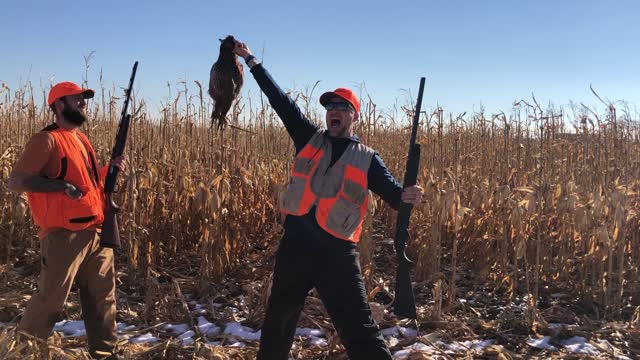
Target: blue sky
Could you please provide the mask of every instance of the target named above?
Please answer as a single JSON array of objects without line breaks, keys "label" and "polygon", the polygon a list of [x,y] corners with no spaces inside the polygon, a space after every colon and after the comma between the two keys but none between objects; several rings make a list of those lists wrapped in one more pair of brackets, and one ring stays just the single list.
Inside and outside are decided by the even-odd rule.
[{"label": "blue sky", "polygon": [[[217,57],[220,38],[231,33],[249,45],[284,89],[309,87],[321,79],[315,94],[342,86],[354,87],[364,83],[369,94],[380,106],[387,107],[397,101],[404,105],[410,88],[414,101],[420,75],[427,78],[423,109],[433,109],[438,103],[450,112],[478,110],[481,103],[490,112],[509,110],[514,99],[530,99],[532,92],[543,103],[567,104],[569,100],[599,104],[588,88],[590,83],[602,95],[612,100],[624,99],[636,105],[640,99],[640,73],[638,69],[640,54],[640,1],[430,1],[277,1],[98,1],[28,1],[2,0],[0,15],[3,45],[0,57],[0,80],[14,89],[29,79],[36,85],[68,80],[80,82],[84,73],[84,56],[95,51],[88,77],[90,85],[96,87],[101,68],[106,86],[126,84],[134,60],[140,61],[136,88],[156,110],[168,96],[167,82],[175,93],[177,82],[184,80],[191,85],[195,79],[207,84],[210,67]],[[257,96],[258,88],[249,73],[243,93]]]}]

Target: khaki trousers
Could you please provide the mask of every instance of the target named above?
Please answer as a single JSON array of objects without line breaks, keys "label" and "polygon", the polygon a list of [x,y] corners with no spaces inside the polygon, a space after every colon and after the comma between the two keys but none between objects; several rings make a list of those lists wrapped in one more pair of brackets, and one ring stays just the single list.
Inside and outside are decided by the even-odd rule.
[{"label": "khaki trousers", "polygon": [[43,339],[49,337],[56,322],[62,320],[62,312],[74,279],[79,284],[81,307],[91,354],[96,357],[96,351],[109,353],[114,351],[117,340],[115,292],[115,275],[113,250],[99,246],[99,237],[95,229],[91,229],[73,232],[65,229],[59,229],[51,232],[41,239],[42,270],[40,274],[38,291],[31,299],[17,329]]}]

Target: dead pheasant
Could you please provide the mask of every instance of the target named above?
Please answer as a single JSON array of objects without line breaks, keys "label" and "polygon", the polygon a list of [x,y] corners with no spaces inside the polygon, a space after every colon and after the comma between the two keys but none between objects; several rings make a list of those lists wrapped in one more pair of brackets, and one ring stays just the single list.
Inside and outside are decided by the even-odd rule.
[{"label": "dead pheasant", "polygon": [[237,97],[243,84],[243,68],[233,50],[235,46],[235,40],[233,36],[228,36],[224,39],[221,39],[220,49],[218,58],[211,68],[209,86],[209,94],[212,98],[214,102],[214,109],[211,116],[212,125],[215,122],[219,128],[223,128],[228,122],[226,116],[233,102]]}]

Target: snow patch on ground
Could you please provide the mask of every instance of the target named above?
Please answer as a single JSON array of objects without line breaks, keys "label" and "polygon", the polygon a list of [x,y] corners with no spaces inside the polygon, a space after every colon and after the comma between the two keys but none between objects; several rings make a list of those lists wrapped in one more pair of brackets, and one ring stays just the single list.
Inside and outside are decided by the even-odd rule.
[{"label": "snow patch on ground", "polygon": [[147,334],[142,335],[129,339],[129,342],[140,344],[145,343],[153,343],[158,342],[161,340],[150,333],[145,333]]},{"label": "snow patch on ground", "polygon": [[326,347],[328,346],[328,342],[327,339],[323,338],[314,337],[310,337],[308,340],[307,344],[310,346],[322,347]]},{"label": "snow patch on ground", "polygon": [[243,326],[237,322],[231,322],[226,325],[224,332],[224,334],[231,335],[242,338],[248,340],[259,340],[260,336],[260,331],[255,331],[248,327]]},{"label": "snow patch on ground", "polygon": [[573,353],[579,354],[596,355],[600,355],[600,351],[593,345],[588,342],[586,338],[577,336],[575,336],[568,339],[561,341],[561,344],[568,350]]},{"label": "snow patch on ground", "polygon": [[[242,340],[259,341],[261,331],[244,326],[237,322],[231,322],[224,325],[224,332],[220,326],[209,321],[203,316],[198,316],[196,325],[192,328],[187,324],[166,324],[159,327],[161,336],[171,336],[180,341],[185,345],[192,345],[199,333],[205,336],[202,340],[208,344],[242,348],[247,345]],[[150,332],[143,334],[136,333],[137,326],[124,323],[117,323],[117,328],[120,339],[125,339],[132,343],[138,344],[159,342],[164,340]],[[60,332],[66,337],[86,336],[86,330],[83,320],[64,320],[55,324],[54,330]],[[305,339],[306,346],[312,346],[327,347],[328,343],[323,330],[310,328],[298,328],[295,335]],[[212,339],[224,335],[229,335],[233,337],[222,341]],[[396,333],[406,333],[405,329],[397,328]],[[0,323],[0,326],[14,326],[16,324]]]},{"label": "snow patch on ground", "polygon": [[324,347],[328,346],[328,341],[324,337],[325,332],[321,329],[305,328],[296,328],[295,336],[306,338],[306,345],[312,347]]},{"label": "snow patch on ground", "polygon": [[[62,333],[64,337],[73,337],[86,336],[86,330],[85,325],[83,320],[65,320],[55,323],[53,330]],[[132,331],[136,329],[136,325],[129,325],[125,323],[117,323],[117,330],[118,334],[123,334]],[[127,338],[126,335],[122,337]]]},{"label": "snow patch on ground", "polygon": [[297,328],[295,334],[295,336],[309,337],[320,337],[324,336],[324,331],[320,329],[304,328]]},{"label": "snow patch on ground", "polygon": [[174,335],[179,335],[184,333],[188,331],[189,329],[189,325],[185,324],[165,324],[162,328],[170,332]]},{"label": "snow patch on ground", "polygon": [[420,342],[417,342],[398,351],[393,354],[393,359],[406,359],[412,352],[421,352],[428,355],[439,354],[443,352],[447,354],[454,354],[459,352],[466,353],[473,350],[480,351],[486,347],[491,345],[496,341],[492,340],[467,340],[469,341],[455,342],[448,344],[441,341],[434,343],[435,346],[427,345]]},{"label": "snow patch on ground", "polygon": [[384,337],[396,337],[402,336],[406,338],[412,338],[417,336],[417,332],[416,330],[411,328],[407,328],[396,325],[396,326],[390,328],[382,329],[382,333]]},{"label": "snow patch on ground", "polygon": [[197,330],[202,334],[210,336],[215,336],[221,333],[221,328],[210,322],[205,318],[201,315],[198,319]]},{"label": "snow patch on ground", "polygon": [[185,345],[189,345],[193,343],[193,338],[191,337],[195,336],[195,332],[193,330],[189,330],[178,336],[178,339],[182,340],[182,344]]},{"label": "snow patch on ground", "polygon": [[410,346],[406,347],[402,350],[396,351],[393,355],[393,359],[406,359],[412,352],[416,351],[425,352],[429,354],[436,352],[436,350],[434,347],[426,345],[422,343],[416,342]]},{"label": "snow patch on ground", "polygon": [[[597,342],[589,342],[585,337],[575,336],[570,338],[559,341],[559,345],[561,345],[563,349],[571,353],[575,354],[599,356],[599,355],[615,353],[620,353],[622,352],[606,340],[597,340]],[[540,349],[544,349],[552,351],[558,351],[561,349],[549,343],[551,339],[548,335],[544,337],[537,339],[530,338],[525,342],[530,346]],[[615,359],[627,359],[627,357],[623,355],[615,355]]]},{"label": "snow patch on ground", "polygon": [[77,337],[86,335],[86,331],[84,321],[80,320],[76,320],[70,321],[65,320],[55,323],[53,330],[63,333],[65,337]]},{"label": "snow patch on ground", "polygon": [[129,325],[125,323],[117,323],[117,330],[119,334],[132,331],[136,329],[136,326],[134,325]]},{"label": "snow patch on ground", "polygon": [[545,349],[554,351],[558,349],[557,348],[549,343],[552,337],[548,336],[544,336],[543,338],[535,339],[528,339],[526,342],[527,345],[540,349]]},{"label": "snow patch on ground", "polygon": [[445,343],[441,341],[438,341],[434,344],[445,350],[445,353],[449,353],[466,352],[472,350],[481,350],[493,344],[495,340],[470,340],[461,342],[455,341],[450,344]]},{"label": "snow patch on ground", "polygon": [[240,341],[235,341],[225,346],[232,347],[243,348],[247,345]]}]

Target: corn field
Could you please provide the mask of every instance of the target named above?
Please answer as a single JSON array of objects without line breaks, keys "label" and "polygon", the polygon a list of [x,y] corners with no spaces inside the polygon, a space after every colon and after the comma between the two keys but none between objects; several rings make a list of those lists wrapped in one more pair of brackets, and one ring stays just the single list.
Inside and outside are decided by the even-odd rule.
[{"label": "corn field", "polygon": [[[526,297],[534,309],[554,292],[564,291],[596,319],[640,321],[640,115],[628,110],[623,104],[602,102],[594,91],[598,106],[575,105],[561,108],[540,105],[535,98],[515,102],[508,113],[448,114],[441,108],[421,114],[418,142],[422,144],[421,167],[418,181],[425,191],[423,202],[412,213],[408,256],[415,260],[416,291],[434,302],[420,308],[420,317],[439,321],[452,311],[461,295],[459,283],[488,284],[506,298]],[[151,298],[154,277],[180,265],[195,279],[199,293],[214,296],[211,284],[223,282],[228,273],[247,266],[249,255],[272,256],[273,252],[260,250],[275,247],[281,233],[281,218],[278,208],[294,152],[291,140],[265,98],[242,98],[232,107],[231,123],[245,131],[229,128],[219,133],[210,123],[211,106],[200,83],[180,83],[172,102],[164,103],[156,116],[144,99],[133,96],[132,123],[125,152],[130,165],[119,181],[116,202],[121,205],[120,232],[125,246],[118,253],[117,267],[128,275],[122,288],[138,291]],[[12,264],[39,249],[25,196],[8,192],[7,181],[11,168],[30,136],[54,121],[51,111],[37,100],[49,90],[36,90],[30,85],[15,90],[2,83],[0,107],[0,264]],[[410,129],[411,104],[380,110],[370,98],[364,105],[355,133],[367,144],[377,150],[396,178],[403,175]],[[100,85],[95,98],[88,103],[89,122],[83,126],[102,164],[108,162],[120,114],[121,90]],[[363,268],[370,291],[378,284],[371,262],[376,221],[389,237],[394,227],[395,213],[378,198],[371,207],[375,214],[366,223],[368,233],[361,245]],[[291,93],[308,117],[322,125],[325,114],[318,109],[312,89]],[[257,300],[257,308],[264,307],[264,300]]]}]

